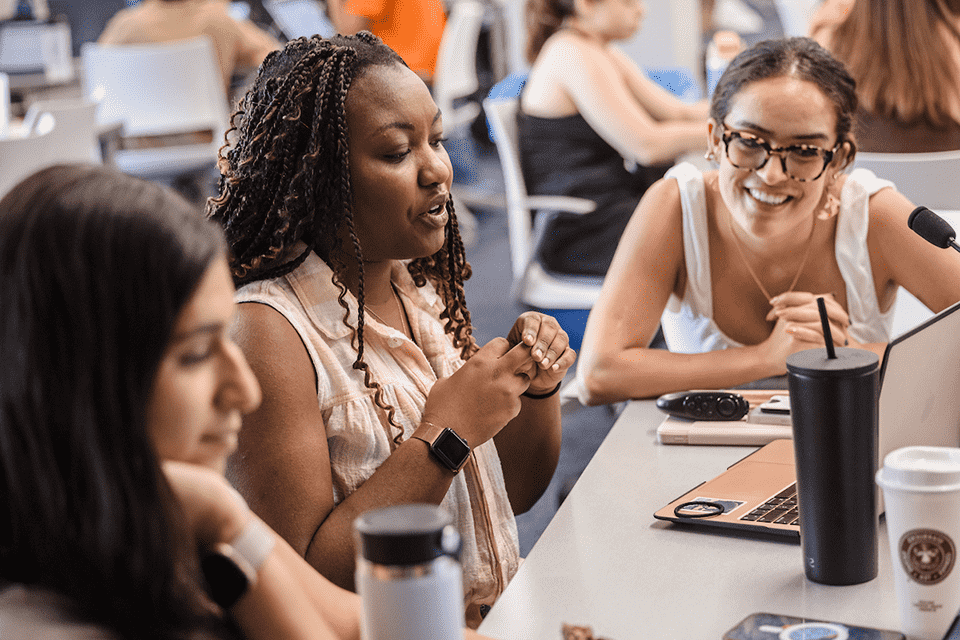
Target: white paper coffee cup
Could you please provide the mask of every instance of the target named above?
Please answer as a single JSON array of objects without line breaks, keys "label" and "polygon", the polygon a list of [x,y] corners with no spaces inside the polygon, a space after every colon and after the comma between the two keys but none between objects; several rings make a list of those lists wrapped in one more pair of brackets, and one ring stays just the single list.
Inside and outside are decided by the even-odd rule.
[{"label": "white paper coffee cup", "polygon": [[912,446],[899,449],[887,455],[875,479],[883,491],[892,567],[902,631],[913,640],[942,640],[960,608],[960,569],[957,565],[958,546],[960,542],[960,448]]}]

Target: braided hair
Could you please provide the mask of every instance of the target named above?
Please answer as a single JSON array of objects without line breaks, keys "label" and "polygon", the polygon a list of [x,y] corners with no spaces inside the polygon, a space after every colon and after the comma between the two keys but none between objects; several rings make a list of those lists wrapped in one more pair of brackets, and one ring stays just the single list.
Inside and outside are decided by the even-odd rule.
[{"label": "braided hair", "polygon": [[[299,267],[312,251],[331,268],[340,306],[344,309],[343,323],[353,330],[357,356],[352,368],[363,372],[365,386],[373,390],[376,405],[386,412],[388,423],[400,431],[392,439],[398,444],[402,429],[394,418],[395,409],[384,401],[382,387],[373,378],[364,359],[364,277],[362,248],[355,232],[349,157],[349,144],[345,103],[352,83],[373,66],[406,65],[396,53],[371,33],[364,31],[352,36],[297,38],[265,58],[254,83],[233,114],[219,158],[221,175],[218,196],[209,200],[206,215],[223,225],[231,252],[230,263],[236,286],[282,276]],[[445,204],[448,216],[443,247],[433,255],[411,261],[407,268],[418,288],[432,282],[444,302],[444,329],[465,360],[477,350],[462,283],[471,276],[451,199]],[[351,325],[346,283],[347,255],[358,265],[358,314],[356,326]],[[300,241],[307,248],[291,259],[291,250]]]}]

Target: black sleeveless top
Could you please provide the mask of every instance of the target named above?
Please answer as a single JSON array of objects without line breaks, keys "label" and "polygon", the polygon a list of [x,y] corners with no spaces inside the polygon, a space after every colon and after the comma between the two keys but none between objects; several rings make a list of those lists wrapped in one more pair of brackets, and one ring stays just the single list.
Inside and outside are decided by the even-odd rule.
[{"label": "black sleeveless top", "polygon": [[586,215],[559,213],[549,221],[536,251],[537,260],[549,271],[566,274],[605,275],[622,232],[646,189],[663,175],[670,165],[650,167],[637,166],[632,172],[625,168],[623,157],[596,133],[580,114],[559,118],[541,118],[517,112],[521,168],[530,195],[562,195],[586,198],[595,201],[598,209]]}]

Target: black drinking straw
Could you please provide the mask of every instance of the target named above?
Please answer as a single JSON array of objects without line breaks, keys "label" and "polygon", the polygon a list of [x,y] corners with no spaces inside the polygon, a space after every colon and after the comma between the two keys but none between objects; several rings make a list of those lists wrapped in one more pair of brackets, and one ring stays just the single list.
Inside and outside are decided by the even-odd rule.
[{"label": "black drinking straw", "polygon": [[830,325],[825,306],[825,302],[823,297],[817,297],[817,303],[822,325],[828,359],[835,359],[836,355],[831,332]]}]

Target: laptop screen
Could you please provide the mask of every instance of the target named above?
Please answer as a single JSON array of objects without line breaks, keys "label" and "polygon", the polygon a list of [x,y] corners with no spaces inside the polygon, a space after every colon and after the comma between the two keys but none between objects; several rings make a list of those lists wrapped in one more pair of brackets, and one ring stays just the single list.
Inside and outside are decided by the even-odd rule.
[{"label": "laptop screen", "polygon": [[889,343],[882,362],[879,401],[880,465],[887,453],[902,447],[918,444],[955,447],[960,445],[960,311],[960,303],[956,303]]}]

